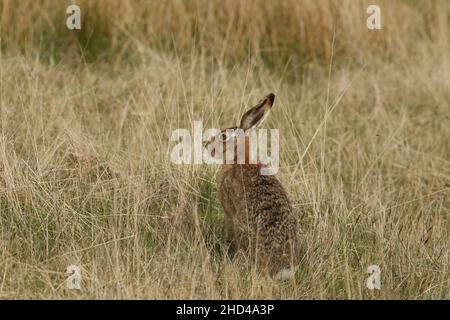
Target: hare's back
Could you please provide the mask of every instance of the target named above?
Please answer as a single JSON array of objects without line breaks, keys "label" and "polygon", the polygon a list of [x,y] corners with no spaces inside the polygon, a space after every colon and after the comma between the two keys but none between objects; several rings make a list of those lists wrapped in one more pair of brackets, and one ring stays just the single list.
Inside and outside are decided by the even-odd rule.
[{"label": "hare's back", "polygon": [[225,209],[226,214],[240,217],[248,222],[254,222],[263,220],[267,223],[275,222],[288,219],[292,216],[292,207],[286,192],[277,178],[273,175],[261,175],[259,165],[237,165],[223,174],[222,180],[219,192],[219,197]]}]

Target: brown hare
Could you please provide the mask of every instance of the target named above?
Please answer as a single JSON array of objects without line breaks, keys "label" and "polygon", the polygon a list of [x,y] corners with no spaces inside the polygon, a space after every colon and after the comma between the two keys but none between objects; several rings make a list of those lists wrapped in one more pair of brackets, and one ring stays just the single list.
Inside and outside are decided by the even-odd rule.
[{"label": "brown hare", "polygon": [[[261,124],[267,116],[274,102],[275,94],[269,94],[255,106],[249,110],[243,115],[239,127],[234,127],[223,130],[209,141],[207,145],[216,147],[209,149],[211,156],[217,158],[217,149],[222,151],[221,157],[228,161],[223,160],[218,195],[226,216],[231,222],[233,237],[232,243],[236,249],[245,250],[256,263],[276,279],[283,280],[292,278],[296,270],[297,244],[297,224],[288,195],[275,175],[266,175],[260,174],[264,164],[254,161],[250,162],[250,145],[249,132]],[[237,148],[239,138],[245,142],[244,148]],[[229,163],[227,156],[231,151],[235,158]],[[238,152],[243,149],[244,156]],[[242,161],[238,161],[239,155]]]}]

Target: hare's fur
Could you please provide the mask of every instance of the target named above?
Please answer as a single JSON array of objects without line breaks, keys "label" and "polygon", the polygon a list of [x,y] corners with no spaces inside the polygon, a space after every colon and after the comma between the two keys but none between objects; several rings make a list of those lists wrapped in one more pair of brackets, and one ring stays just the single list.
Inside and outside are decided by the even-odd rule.
[{"label": "hare's fur", "polygon": [[231,220],[234,234],[234,243],[240,249],[250,250],[253,256],[259,264],[268,268],[270,274],[274,275],[283,269],[288,269],[294,266],[297,243],[296,235],[297,231],[297,222],[292,212],[292,207],[284,188],[275,176],[269,175],[260,175],[260,165],[243,164],[234,166],[222,173],[219,191],[219,198],[227,217]]},{"label": "hare's fur", "polygon": [[[236,163],[223,165],[218,195],[226,216],[231,222],[233,234],[232,242],[235,249],[247,251],[249,255],[259,266],[268,271],[270,275],[278,279],[292,278],[296,269],[297,259],[297,238],[298,224],[293,212],[291,203],[285,190],[277,178],[273,175],[261,175],[262,164],[240,164]],[[270,94],[256,106],[248,111],[241,120],[241,129],[248,130],[260,124],[267,115],[274,101],[274,95]]]}]

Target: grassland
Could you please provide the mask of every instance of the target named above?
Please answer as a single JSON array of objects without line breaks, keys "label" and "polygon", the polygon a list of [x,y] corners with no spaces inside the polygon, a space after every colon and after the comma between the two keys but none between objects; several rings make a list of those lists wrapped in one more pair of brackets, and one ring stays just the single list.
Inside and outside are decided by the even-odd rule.
[{"label": "grassland", "polygon": [[[382,11],[382,31],[366,29],[368,1],[174,1],[81,1],[83,27],[80,32],[65,29],[65,1],[0,0],[0,299],[102,298],[315,299],[450,299],[450,3],[446,1],[378,1]],[[205,165],[180,166],[170,163],[170,133],[177,128],[191,128],[193,119],[215,128],[236,125],[245,110],[269,91],[277,94],[274,108],[264,127],[280,129],[281,165],[278,175],[290,195],[299,221],[302,258],[295,280],[283,284],[264,278],[243,259],[231,259],[227,254],[223,211],[216,197],[219,168]],[[365,287],[367,265],[379,264],[382,274],[382,289],[373,293]],[[82,290],[66,289],[66,268],[73,263],[82,269]]]}]

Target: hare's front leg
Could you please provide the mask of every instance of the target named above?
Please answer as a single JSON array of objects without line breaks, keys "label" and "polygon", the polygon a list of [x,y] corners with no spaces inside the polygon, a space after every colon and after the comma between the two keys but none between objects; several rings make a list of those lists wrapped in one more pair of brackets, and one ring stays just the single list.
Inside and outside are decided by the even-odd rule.
[{"label": "hare's front leg", "polygon": [[234,210],[234,208],[230,209],[230,203],[228,206],[224,206],[225,214],[225,237],[229,244],[229,252],[230,256],[234,256],[242,247],[242,237],[243,239],[242,233],[237,226],[233,218],[235,216],[234,212],[230,212],[227,210]]}]

